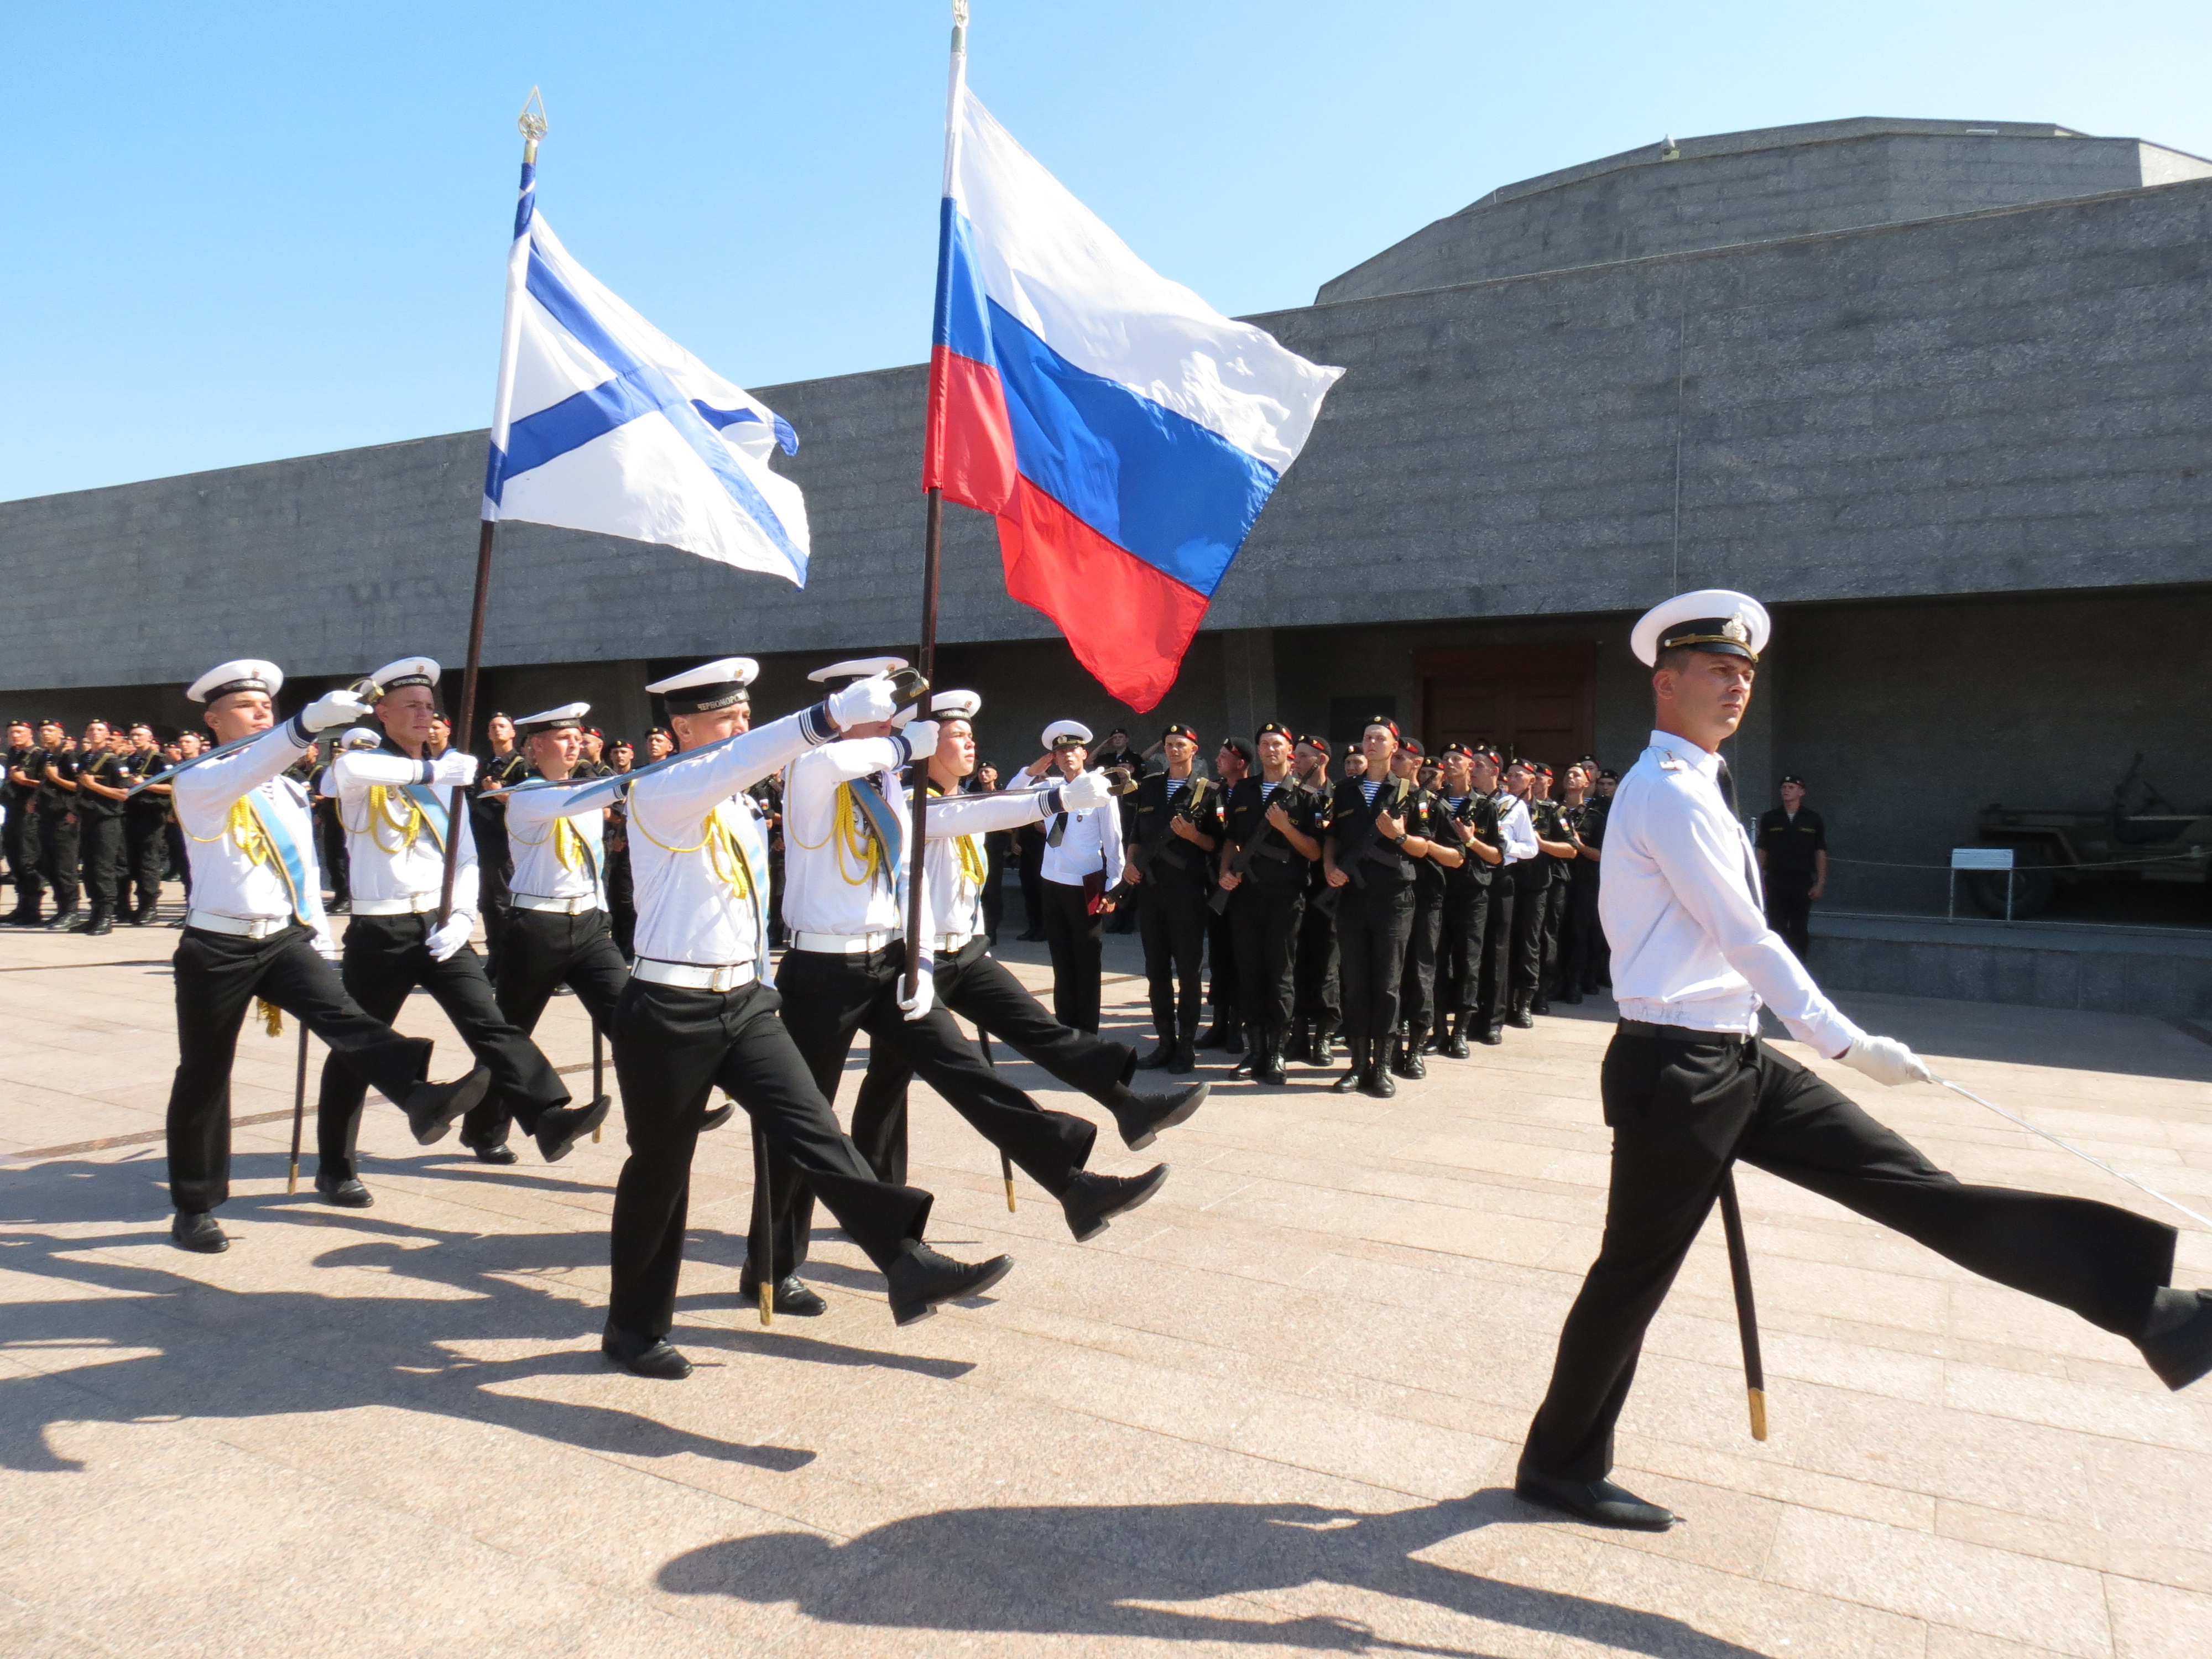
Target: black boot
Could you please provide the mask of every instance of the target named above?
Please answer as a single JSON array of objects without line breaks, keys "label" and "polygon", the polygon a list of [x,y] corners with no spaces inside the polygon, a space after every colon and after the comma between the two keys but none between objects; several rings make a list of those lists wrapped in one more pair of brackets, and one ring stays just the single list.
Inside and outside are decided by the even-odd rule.
[{"label": "black boot", "polygon": [[1227,1047],[1227,1025],[1217,1011],[1217,1018],[1196,1040],[1192,1046],[1198,1049],[1207,1049]]},{"label": "black boot", "polygon": [[1531,1012],[1530,999],[1526,994],[1517,994],[1513,998],[1511,1011],[1504,1022],[1518,1029],[1532,1029],[1534,1023]]},{"label": "black boot", "polygon": [[1390,1067],[1382,1062],[1382,1051],[1378,1048],[1372,1062],[1361,1075],[1360,1091],[1376,1098],[1394,1098],[1396,1090]]},{"label": "black boot", "polygon": [[1411,1026],[1407,1029],[1400,1045],[1397,1061],[1393,1069],[1398,1076],[1411,1080],[1420,1080],[1425,1077],[1425,1063],[1424,1055],[1426,1031],[1419,1026]]},{"label": "black boot", "polygon": [[92,910],[88,921],[82,930],[88,936],[106,935],[112,933],[112,912],[106,907],[96,906]]},{"label": "black boot", "polygon": [[52,919],[43,924],[43,930],[52,932],[70,932],[79,931],[82,925],[82,918],[75,907],[65,909],[58,910]]},{"label": "black boot", "polygon": [[1150,1070],[1162,1069],[1171,1065],[1176,1056],[1176,1048],[1171,1036],[1164,1034],[1150,1052],[1136,1061],[1137,1069]]},{"label": "black boot", "polygon": [[1312,1063],[1312,1021],[1298,1020],[1293,1027],[1281,1056],[1286,1060],[1297,1063]]},{"label": "black boot", "polygon": [[1224,1020],[1226,1030],[1223,1047],[1226,1052],[1232,1054],[1243,1053],[1247,1046],[1243,1024],[1241,1019],[1233,1014]]},{"label": "black boot", "polygon": [[1311,1052],[1312,1063],[1318,1066],[1326,1067],[1334,1064],[1337,1056],[1334,1028],[1324,1025],[1318,1028],[1314,1036]]},{"label": "black boot", "polygon": [[1567,1005],[1580,1005],[1583,1000],[1583,994],[1578,987],[1571,981],[1563,989],[1559,999],[1561,1002]]},{"label": "black boot", "polygon": [[1503,1022],[1487,1022],[1484,1025],[1475,1040],[1486,1046],[1501,1046],[1503,1042]]},{"label": "black boot", "polygon": [[1282,1039],[1279,1036],[1271,1034],[1262,1037],[1259,1045],[1259,1057],[1253,1073],[1256,1082],[1266,1086],[1285,1086],[1288,1082],[1284,1060]]},{"label": "black boot", "polygon": [[43,927],[43,904],[41,896],[33,896],[26,900],[20,900],[16,908],[0,926],[28,928]]},{"label": "black boot", "polygon": [[1471,1018],[1468,1012],[1462,1010],[1454,1015],[1449,1036],[1443,1038],[1438,1051],[1445,1057],[1460,1060],[1469,1057],[1470,1051],[1467,1031]]},{"label": "black boot", "polygon": [[1187,1039],[1178,1042],[1172,1060],[1166,1068],[1171,1075],[1188,1075],[1195,1069],[1196,1062],[1193,1044]]},{"label": "black boot", "polygon": [[1333,1091],[1340,1094],[1348,1094],[1358,1091],[1362,1086],[1368,1071],[1364,1045],[1352,1042],[1346,1044],[1348,1066],[1346,1070],[1332,1085]]}]

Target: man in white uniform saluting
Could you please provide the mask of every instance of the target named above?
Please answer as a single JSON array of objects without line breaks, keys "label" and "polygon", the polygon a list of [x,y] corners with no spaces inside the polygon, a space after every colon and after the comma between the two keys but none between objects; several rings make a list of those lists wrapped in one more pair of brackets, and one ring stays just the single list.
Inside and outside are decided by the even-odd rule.
[{"label": "man in white uniform saluting", "polygon": [[234,751],[201,763],[174,779],[172,796],[191,865],[191,902],[174,962],[180,1057],[168,1106],[167,1132],[174,1243],[189,1250],[219,1254],[229,1242],[211,1212],[228,1199],[230,1143],[229,1079],[238,1033],[249,1000],[256,996],[302,1020],[332,1051],[332,1062],[403,1106],[418,1143],[434,1143],[484,1091],[481,1073],[441,1085],[425,1082],[433,1043],[403,1036],[353,1001],[331,963],[337,953],[324,910],[308,796],[286,773],[313,746],[313,732],[367,717],[369,706],[349,691],[331,692],[278,726],[272,700],[284,677],[273,663],[240,659],[214,667],[187,689],[188,699],[206,704],[206,722],[220,744],[264,734]]},{"label": "man in white uniform saluting", "polygon": [[1626,1401],[1645,1332],[1736,1158],[1814,1191],[1923,1243],[1982,1276],[2045,1298],[2135,1342],[2160,1378],[2177,1390],[2212,1370],[2212,1300],[2169,1285],[2176,1235],[2170,1226],[2101,1202],[1960,1182],[1820,1078],[1759,1040],[1759,1009],[1769,1006],[1796,1038],[1886,1085],[1929,1080],[1928,1068],[1899,1042],[1863,1033],[1821,993],[1765,919],[1755,866],[1719,745],[1740,726],[1771,626],[1764,607],[1741,593],[1709,589],[1670,599],[1636,624],[1631,646],[1652,672],[1656,729],[1611,804],[1600,903],[1621,1018],[1602,1065],[1602,1111],[1614,1138],[1610,1196],[1601,1253],[1565,1323],[1549,1391],[1528,1433],[1516,1485],[1522,1497],[1601,1525],[1662,1531],[1676,1518],[1610,1482],[1614,1425]]}]

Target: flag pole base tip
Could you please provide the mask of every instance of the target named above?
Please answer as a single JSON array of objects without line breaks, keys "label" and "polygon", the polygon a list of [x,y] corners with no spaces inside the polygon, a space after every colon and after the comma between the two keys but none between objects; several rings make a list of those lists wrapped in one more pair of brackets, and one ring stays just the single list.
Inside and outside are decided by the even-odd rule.
[{"label": "flag pole base tip", "polygon": [[764,1328],[773,1324],[773,1287],[764,1279],[757,1288],[757,1297],[760,1322]]},{"label": "flag pole base tip", "polygon": [[1764,1443],[1768,1437],[1768,1425],[1765,1395],[1764,1389],[1752,1389],[1747,1391],[1751,1431],[1753,1440]]}]

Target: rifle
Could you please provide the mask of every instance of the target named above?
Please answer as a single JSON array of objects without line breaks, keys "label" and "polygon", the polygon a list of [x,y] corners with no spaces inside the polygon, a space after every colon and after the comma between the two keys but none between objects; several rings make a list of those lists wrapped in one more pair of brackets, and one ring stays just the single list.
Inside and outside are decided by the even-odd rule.
[{"label": "rifle", "polygon": [[[1367,815],[1364,829],[1347,853],[1340,853],[1336,866],[1345,872],[1353,884],[1364,889],[1368,883],[1361,864],[1372,849],[1377,835],[1379,817],[1385,810],[1383,792],[1390,787],[1387,783],[1377,793],[1373,811]],[[1411,787],[1405,779],[1396,779],[1397,791],[1391,802],[1402,815]]]},{"label": "rifle", "polygon": [[[1246,843],[1240,846],[1237,854],[1230,861],[1227,873],[1235,874],[1242,880],[1249,875],[1254,857],[1262,854],[1275,858],[1288,858],[1291,850],[1267,844],[1275,833],[1273,826],[1266,820],[1264,800],[1260,830]],[[1233,890],[1218,884],[1208,898],[1209,908],[1216,915],[1224,914]]]},{"label": "rifle", "polygon": [[[1138,844],[1131,852],[1129,860],[1143,880],[1150,881],[1153,861],[1174,836],[1174,823],[1178,820],[1194,823],[1194,811],[1201,803],[1211,780],[1194,774],[1185,801],[1172,811],[1167,822],[1150,842]],[[1103,906],[1116,906],[1133,892],[1133,884],[1125,880],[1119,880],[1102,896]],[[1167,788],[1171,794],[1176,781],[1167,780]]]}]

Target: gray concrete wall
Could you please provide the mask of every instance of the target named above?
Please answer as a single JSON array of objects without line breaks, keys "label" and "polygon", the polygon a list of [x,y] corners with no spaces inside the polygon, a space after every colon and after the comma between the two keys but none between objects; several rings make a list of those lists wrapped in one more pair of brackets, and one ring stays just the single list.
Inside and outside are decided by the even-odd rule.
[{"label": "gray concrete wall", "polygon": [[1953,216],[1992,208],[2069,198],[2212,175],[2212,162],[2130,138],[2096,138],[2045,125],[1853,120],[1680,140],[1671,159],[1659,144],[1508,186],[1432,224],[1320,287],[1317,303],[1358,299],[1668,253]]}]

